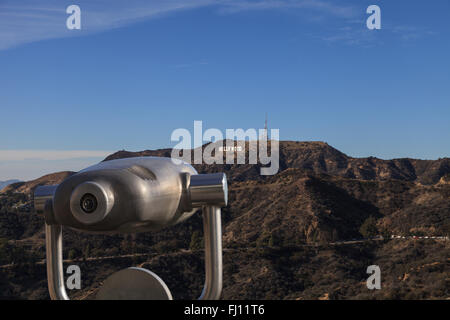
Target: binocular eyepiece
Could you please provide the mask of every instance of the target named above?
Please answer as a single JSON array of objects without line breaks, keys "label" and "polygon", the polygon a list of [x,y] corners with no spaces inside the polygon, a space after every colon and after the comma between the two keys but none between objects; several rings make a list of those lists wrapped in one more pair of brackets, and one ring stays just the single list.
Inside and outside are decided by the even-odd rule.
[{"label": "binocular eyepiece", "polygon": [[97,199],[93,194],[87,193],[81,198],[80,202],[80,206],[84,213],[88,214],[92,213],[97,209],[97,205],[98,205]]},{"label": "binocular eyepiece", "polygon": [[[51,299],[68,299],[64,286],[62,267],[62,226],[87,232],[100,233],[129,233],[157,231],[181,222],[192,216],[199,208],[203,207],[206,282],[200,299],[219,299],[222,287],[221,208],[227,205],[227,181],[224,173],[200,174],[190,165],[179,160],[174,161],[170,158],[150,157],[141,157],[107,161],[87,168],[71,176],[58,185],[52,186],[41,186],[35,189],[34,204],[36,212],[44,214],[46,226],[46,239],[47,273]],[[101,296],[115,297],[111,292],[112,286],[103,290]],[[151,277],[152,272],[138,272],[133,269],[129,273]],[[152,285],[163,282],[155,276],[149,281]],[[168,290],[162,283],[158,290]],[[127,277],[117,276],[113,279],[126,279]],[[170,292],[163,296],[171,297]]]}]

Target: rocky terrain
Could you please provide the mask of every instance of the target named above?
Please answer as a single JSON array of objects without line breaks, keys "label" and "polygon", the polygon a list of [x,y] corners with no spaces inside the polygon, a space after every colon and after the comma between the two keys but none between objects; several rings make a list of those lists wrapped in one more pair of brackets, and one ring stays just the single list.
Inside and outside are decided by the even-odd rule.
[{"label": "rocky terrain", "polygon": [[[223,299],[444,299],[450,297],[449,256],[450,241],[431,237],[450,235],[450,159],[428,160],[405,159],[383,160],[375,158],[352,158],[322,142],[303,142],[281,141],[280,146],[280,170],[275,176],[260,176],[259,165],[194,165],[199,172],[226,172],[229,182],[229,205],[223,210],[224,282]],[[201,215],[197,214],[183,224],[155,233],[107,236],[83,234],[65,229],[65,257],[69,260],[66,264],[78,264],[82,271],[82,289],[69,292],[73,299],[92,299],[101,282],[114,271],[132,265],[144,266],[161,276],[178,299],[196,298],[200,293],[203,281],[202,228]],[[34,214],[31,206],[32,192],[37,185],[58,183],[73,173],[64,172],[48,175],[36,180],[9,185],[0,194],[0,299],[47,299],[44,253],[43,218]],[[379,264],[382,274],[382,290],[369,291],[365,285],[367,265]],[[170,148],[137,152],[118,151],[104,160],[138,156],[171,156]],[[393,235],[430,237],[426,239],[389,239]],[[373,238],[382,235],[384,240]]]}]

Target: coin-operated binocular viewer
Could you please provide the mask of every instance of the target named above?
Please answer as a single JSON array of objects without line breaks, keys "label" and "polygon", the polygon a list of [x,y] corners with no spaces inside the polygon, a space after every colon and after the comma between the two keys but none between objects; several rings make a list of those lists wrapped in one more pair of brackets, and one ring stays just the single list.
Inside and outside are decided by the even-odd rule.
[{"label": "coin-operated binocular viewer", "polygon": [[[58,185],[37,187],[35,191],[34,202],[36,212],[44,214],[45,220],[47,274],[50,297],[55,300],[69,300],[64,284],[62,249],[62,226],[91,233],[129,233],[158,231],[188,219],[201,207],[203,212],[205,251],[205,284],[199,300],[219,299],[222,288],[222,251],[221,208],[227,204],[227,183],[225,173],[198,174],[192,166],[182,161],[156,157],[140,157],[107,161],[87,168],[71,176]],[[172,299],[170,291],[161,279],[149,270],[138,268],[128,268],[115,273],[106,280],[97,294],[97,299]]]}]

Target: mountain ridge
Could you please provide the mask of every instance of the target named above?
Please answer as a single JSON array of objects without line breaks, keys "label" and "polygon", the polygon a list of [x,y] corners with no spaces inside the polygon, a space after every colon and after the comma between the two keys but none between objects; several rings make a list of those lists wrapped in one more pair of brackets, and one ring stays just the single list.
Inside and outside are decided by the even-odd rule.
[{"label": "mountain ridge", "polygon": [[[418,182],[422,184],[429,185],[437,183],[446,175],[450,173],[450,158],[443,158],[436,160],[426,160],[407,158],[402,158],[387,160],[380,159],[375,157],[357,158],[351,157],[324,142],[279,141],[280,150],[279,159],[280,161],[280,171],[290,168],[294,168],[312,172],[316,174],[326,174],[363,180],[386,180],[393,179]],[[148,150],[134,152],[122,150],[108,156],[103,161],[129,157],[144,156],[158,156],[171,157],[172,148],[164,148],[166,149]],[[243,165],[228,165],[231,166],[243,166],[243,171],[247,173],[246,178],[252,177],[255,178],[255,168],[260,168],[260,165],[249,165],[250,167]],[[249,145],[250,143],[246,142],[246,158],[248,161]],[[223,167],[222,165],[213,165],[208,167],[216,169]],[[205,165],[194,165],[195,168],[206,169]],[[203,151],[208,144],[202,145]],[[217,142],[220,146],[222,142]],[[253,174],[249,174],[251,170]]]},{"label": "mountain ridge", "polygon": [[0,182],[0,191],[4,188],[11,184],[19,182],[21,182],[21,180],[15,179],[9,179],[11,180],[1,181]]},{"label": "mountain ridge", "polygon": [[42,185],[46,185],[59,184],[63,180],[76,172],[69,171],[63,171],[61,172],[57,172],[48,174],[33,180],[27,181],[20,181],[10,184],[0,191],[0,193],[16,192],[23,193],[29,193],[33,190],[38,186]]},{"label": "mountain ridge", "polygon": [[[324,142],[318,141],[305,142],[301,141],[280,141],[279,168],[278,174],[287,169],[298,169],[306,173],[317,175],[327,175],[367,181],[386,181],[392,179],[430,185],[446,183],[450,180],[450,158],[441,158],[437,160],[427,160],[404,158],[385,160],[374,157],[358,158],[351,157]],[[230,180],[242,181],[247,180],[260,180],[268,178],[259,174],[260,164],[248,164],[249,145],[246,141],[246,164],[192,164],[201,173],[206,173],[223,171],[228,175]],[[8,185],[4,189],[0,189],[0,193],[15,192],[29,192],[39,185],[57,184],[76,172],[68,171],[52,173],[30,181],[19,181]],[[133,151],[120,150],[106,157],[103,161],[125,158],[145,156],[171,157],[172,149],[167,148],[153,150]],[[203,150],[211,143],[207,143],[202,146]],[[217,142],[220,146],[222,141]]]}]

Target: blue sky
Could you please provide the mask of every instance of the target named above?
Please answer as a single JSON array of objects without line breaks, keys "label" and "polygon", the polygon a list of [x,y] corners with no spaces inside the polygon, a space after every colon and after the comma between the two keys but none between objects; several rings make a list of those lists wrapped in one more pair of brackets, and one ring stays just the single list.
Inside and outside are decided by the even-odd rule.
[{"label": "blue sky", "polygon": [[[269,116],[269,128],[280,128],[280,140],[325,141],[347,154],[354,157],[374,156],[386,159],[402,157],[433,159],[450,156],[450,4],[449,0],[391,1],[271,0],[249,1],[239,0],[75,1],[0,1],[0,136],[0,181],[11,178],[28,179],[59,170],[78,170],[117,150],[140,150],[175,146],[169,139],[173,130],[183,127],[193,132],[193,120],[202,120],[205,128],[263,128],[266,111]],[[65,9],[73,3],[81,7],[81,30],[67,30]],[[381,6],[382,30],[368,30],[366,8],[372,4]]]}]

